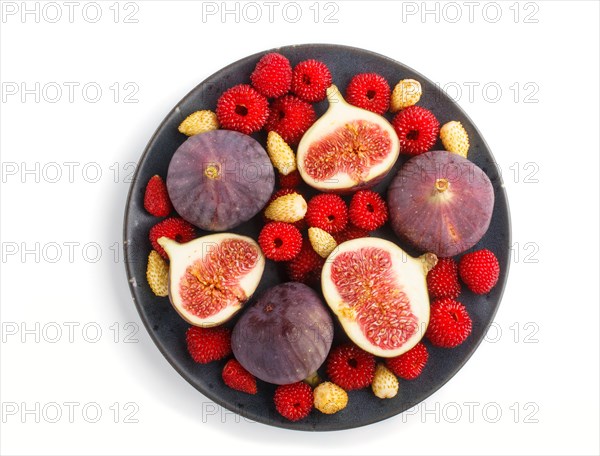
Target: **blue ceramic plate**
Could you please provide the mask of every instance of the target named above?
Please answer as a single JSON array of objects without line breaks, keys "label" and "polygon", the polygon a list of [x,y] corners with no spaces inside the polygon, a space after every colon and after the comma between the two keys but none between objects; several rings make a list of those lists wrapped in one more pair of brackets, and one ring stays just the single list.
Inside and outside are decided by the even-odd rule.
[{"label": "blue ceramic plate", "polygon": [[[171,157],[186,138],[176,129],[188,114],[201,109],[215,109],[217,99],[224,90],[240,83],[247,83],[256,63],[268,51],[244,58],[218,71],[196,87],[175,106],[155,132],[141,158],[129,193],[124,222],[124,247],[127,273],[134,302],[145,326],[158,348],[175,369],[200,392],[218,404],[257,422],[296,430],[327,431],[351,428],[370,424],[397,415],[424,400],[448,381],[470,357],[483,339],[497,310],[506,281],[509,264],[510,234],[509,210],[502,181],[493,156],[479,131],[463,111],[431,81],[408,67],[387,57],[360,49],[335,45],[307,44],[274,49],[287,57],[293,65],[307,59],[320,59],[330,68],[334,83],[343,91],[353,74],[375,71],[385,77],[392,86],[401,79],[412,78],[420,81],[424,92],[419,105],[431,110],[442,124],[452,120],[459,120],[467,130],[471,143],[468,157],[486,172],[494,186],[495,202],[490,228],[481,241],[472,250],[488,248],[497,254],[501,269],[499,282],[489,295],[479,296],[470,293],[465,286],[459,299],[467,308],[473,320],[473,332],[462,345],[453,349],[434,348],[425,340],[430,356],[422,375],[414,381],[401,381],[399,394],[394,399],[380,400],[369,389],[349,392],[349,405],[336,415],[325,415],[315,410],[304,421],[289,422],[277,414],[272,400],[275,386],[259,381],[259,394],[251,395],[235,391],[225,386],[221,378],[221,371],[225,361],[201,365],[194,363],[186,351],[185,333],[189,325],[179,317],[166,298],[155,297],[146,282],[145,275],[147,258],[151,248],[147,233],[158,220],[143,209],[143,196],[146,183],[155,173],[165,177]],[[285,280],[285,275],[275,263],[268,261],[257,294]],[[231,231],[256,238],[264,222],[260,215]],[[387,225],[374,235],[394,241],[414,257],[420,253],[401,242]],[[384,194],[389,183],[407,157],[401,156],[391,173],[373,189]],[[326,110],[326,101],[315,105],[318,116]],[[346,336],[336,326],[336,340],[341,341]],[[265,135],[254,136],[265,145]],[[439,141],[433,149],[443,149]],[[207,234],[198,230],[198,235]]]}]

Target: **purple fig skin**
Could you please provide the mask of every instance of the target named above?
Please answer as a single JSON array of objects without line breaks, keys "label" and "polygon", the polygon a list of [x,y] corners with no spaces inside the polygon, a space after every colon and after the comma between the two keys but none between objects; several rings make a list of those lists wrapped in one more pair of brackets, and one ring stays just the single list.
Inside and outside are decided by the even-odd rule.
[{"label": "purple fig skin", "polygon": [[274,188],[275,175],[271,162],[264,148],[250,136],[238,132],[226,130],[215,130],[190,137],[178,148],[170,162],[167,177],[167,189],[174,208],[182,218],[202,229],[210,231],[224,231],[235,227],[255,216],[264,206],[270,198]]},{"label": "purple fig skin", "polygon": [[461,253],[475,245],[483,236],[489,227],[494,205],[494,192],[492,184],[486,174],[474,163],[458,155],[445,151],[431,151],[412,158],[404,164],[392,181],[388,189],[388,202],[391,226],[396,234],[424,252],[431,252],[440,257],[450,257]]},{"label": "purple fig skin", "polygon": [[331,346],[334,332],[332,319],[319,295],[311,288],[303,284],[295,282],[287,282],[269,289],[250,307],[245,310],[232,332],[232,349],[235,357],[245,369],[261,380],[278,385],[294,383],[303,380],[315,372],[324,363]]}]

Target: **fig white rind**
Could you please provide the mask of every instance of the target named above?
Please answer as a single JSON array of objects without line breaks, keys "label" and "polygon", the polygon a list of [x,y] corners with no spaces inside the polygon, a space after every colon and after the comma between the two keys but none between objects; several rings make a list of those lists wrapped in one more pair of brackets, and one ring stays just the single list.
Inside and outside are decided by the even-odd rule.
[{"label": "fig white rind", "polygon": [[[376,356],[385,357],[393,357],[401,355],[411,349],[423,338],[429,322],[430,310],[429,296],[427,291],[426,278],[427,272],[437,261],[437,256],[430,254],[417,258],[411,257],[394,243],[380,238],[361,238],[344,242],[337,247],[327,259],[322,271],[322,291],[327,303],[340,322],[348,337],[357,345],[364,350]],[[394,292],[404,293],[410,304],[410,310],[417,320],[418,324],[417,330],[398,347],[392,348],[383,348],[372,343],[363,332],[356,320],[356,313],[353,309],[356,303],[345,302],[340,293],[338,287],[332,277],[332,267],[338,256],[346,252],[357,251],[364,247],[380,249],[388,252],[391,258],[391,269],[394,275]],[[349,285],[360,289],[362,283],[358,280]]]},{"label": "fig white rind", "polygon": [[[209,327],[216,326],[225,322],[238,312],[255,291],[261,280],[265,264],[265,258],[257,243],[251,238],[230,233],[219,233],[201,237],[184,244],[180,244],[166,237],[159,238],[158,242],[168,254],[170,262],[169,275],[169,298],[173,306],[182,318],[192,325],[202,327]],[[185,274],[188,267],[197,261],[205,260],[208,255],[224,241],[232,239],[243,241],[255,247],[258,254],[255,264],[248,273],[240,277],[238,283],[245,296],[230,302],[218,312],[204,318],[198,316],[187,310],[179,289],[181,279]]]}]

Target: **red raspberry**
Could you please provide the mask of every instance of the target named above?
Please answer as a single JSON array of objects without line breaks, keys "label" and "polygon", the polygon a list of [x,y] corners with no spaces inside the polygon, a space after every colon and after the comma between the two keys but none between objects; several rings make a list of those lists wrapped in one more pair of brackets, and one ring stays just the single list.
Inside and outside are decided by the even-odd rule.
[{"label": "red raspberry", "polygon": [[282,96],[288,93],[291,87],[292,75],[292,68],[288,59],[280,53],[270,53],[263,56],[259,61],[250,77],[253,87],[266,97],[275,98]]},{"label": "red raspberry", "polygon": [[461,289],[458,279],[458,267],[455,261],[451,258],[438,258],[437,264],[431,269],[427,275],[427,287],[431,298],[435,299],[446,298],[456,298],[459,296]]},{"label": "red raspberry", "polygon": [[312,105],[292,95],[286,95],[275,100],[271,104],[269,114],[265,127],[267,131],[275,131],[290,145],[297,144],[303,135],[314,122],[316,119],[316,115]]},{"label": "red raspberry", "polygon": [[373,231],[383,226],[388,219],[388,211],[386,203],[379,194],[371,190],[359,190],[353,196],[349,208],[349,218],[351,223],[357,227],[369,231]]},{"label": "red raspberry", "polygon": [[333,236],[337,243],[340,244],[343,242],[354,239],[365,237],[369,237],[369,232],[360,228],[356,227],[350,223],[349,223],[345,229],[338,233],[334,233]]},{"label": "red raspberry", "polygon": [[403,379],[408,380],[412,380],[416,378],[421,374],[429,356],[426,346],[422,343],[418,343],[417,345],[407,352],[399,356],[393,358],[389,358],[385,360],[386,365],[394,374]]},{"label": "red raspberry", "polygon": [[339,195],[331,194],[320,194],[313,197],[308,203],[305,219],[310,227],[318,227],[329,233],[337,233],[343,230],[346,226],[348,222],[348,209],[345,202]]},{"label": "red raspberry", "polygon": [[417,155],[429,151],[435,143],[439,134],[439,122],[431,111],[419,106],[410,106],[400,111],[393,119],[392,124],[400,140],[400,152],[412,155]]},{"label": "red raspberry", "polygon": [[313,408],[313,393],[311,388],[306,382],[298,382],[293,384],[281,385],[276,388],[274,398],[275,405],[277,412],[285,418],[291,421],[298,421],[308,416]]},{"label": "red raspberry", "polygon": [[461,344],[470,335],[472,328],[472,321],[464,305],[450,298],[445,298],[431,303],[431,312],[429,325],[425,334],[432,344],[439,347],[448,348],[452,348]]},{"label": "red raspberry", "polygon": [[185,243],[193,240],[196,236],[194,226],[181,218],[177,217],[170,217],[158,223],[151,228],[149,234],[149,238],[153,248],[164,258],[168,260],[168,256],[164,249],[158,244],[157,240],[161,237],[167,237],[179,243]]},{"label": "red raspberry", "polygon": [[331,350],[326,361],[326,372],[331,381],[339,386],[346,391],[364,388],[370,385],[374,379],[376,361],[374,356],[366,352],[353,344],[343,344]]},{"label": "red raspberry", "polygon": [[238,131],[245,134],[251,134],[261,129],[264,125],[268,117],[268,100],[251,86],[246,84],[240,84],[229,89],[222,94],[218,100],[216,111],[217,117],[221,128]]},{"label": "red raspberry", "polygon": [[209,328],[203,328],[192,326],[187,330],[186,337],[187,349],[193,360],[199,363],[204,364],[225,358],[231,354],[231,329],[221,326]]},{"label": "red raspberry", "polygon": [[257,385],[256,378],[251,374],[235,359],[230,359],[225,365],[222,372],[222,377],[225,384],[229,387],[236,390],[250,394],[257,394]]},{"label": "red raspberry", "polygon": [[282,188],[296,188],[302,183],[302,179],[298,170],[296,170],[286,175],[279,173],[278,174],[279,186]]},{"label": "red raspberry", "polygon": [[332,83],[332,77],[329,69],[324,63],[317,60],[311,59],[299,63],[294,68],[292,78],[291,90],[302,100],[312,103],[322,101],[326,96],[326,90]]},{"label": "red raspberry", "polygon": [[316,253],[308,239],[304,239],[302,245],[300,252],[295,258],[286,265],[286,269],[288,276],[291,281],[299,282],[309,284],[316,284],[320,280],[320,276],[325,260]]},{"label": "red raspberry", "polygon": [[477,294],[485,294],[491,291],[498,281],[500,270],[499,262],[493,252],[487,249],[477,251],[466,254],[461,259],[458,266],[460,277],[470,290]]},{"label": "red raspberry", "polygon": [[270,222],[264,226],[259,235],[258,242],[266,258],[276,261],[289,261],[296,257],[300,252],[302,244],[302,236],[299,230],[292,224],[281,222]]},{"label": "red raspberry", "polygon": [[170,201],[167,188],[162,178],[158,175],[154,175],[148,182],[145,190],[144,201],[144,208],[152,215],[159,217],[165,217],[169,215],[173,208],[172,204]]},{"label": "red raspberry", "polygon": [[349,83],[346,89],[346,100],[353,105],[376,113],[382,115],[389,109],[391,92],[390,86],[384,77],[376,73],[362,73],[354,76]]}]

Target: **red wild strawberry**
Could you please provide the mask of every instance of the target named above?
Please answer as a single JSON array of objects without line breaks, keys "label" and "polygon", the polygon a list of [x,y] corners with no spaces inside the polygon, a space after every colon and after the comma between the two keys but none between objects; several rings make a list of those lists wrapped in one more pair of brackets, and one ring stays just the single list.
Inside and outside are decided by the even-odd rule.
[{"label": "red wild strawberry", "polygon": [[154,175],[148,182],[145,190],[144,201],[144,208],[152,215],[159,217],[165,217],[169,215],[173,208],[169,198],[167,188],[162,178],[158,175]]},{"label": "red wild strawberry", "polygon": [[284,141],[290,145],[297,144],[303,135],[314,122],[316,119],[316,115],[312,105],[292,95],[286,95],[275,100],[271,104],[269,114],[265,127],[266,131],[275,131],[282,137]]},{"label": "red wild strawberry", "polygon": [[346,100],[353,105],[376,113],[382,116],[389,108],[390,102],[391,90],[389,85],[385,78],[378,74],[374,73],[362,73],[354,76],[349,83],[346,89]]},{"label": "red wild strawberry", "polygon": [[299,230],[293,224],[282,222],[270,222],[264,226],[259,235],[258,242],[266,258],[276,261],[290,261],[298,255],[301,249],[302,243],[302,236]]},{"label": "red wild strawberry", "polygon": [[279,185],[282,189],[285,188],[296,188],[302,183],[302,179],[298,170],[296,170],[286,175],[279,173],[278,174]]},{"label": "red wild strawberry", "polygon": [[446,298],[457,298],[459,295],[461,290],[458,278],[458,267],[455,261],[451,258],[438,258],[437,264],[431,269],[427,275],[427,287],[431,298],[435,299]]},{"label": "red wild strawberry", "polygon": [[350,203],[349,212],[349,218],[351,223],[357,227],[369,231],[373,231],[383,226],[388,218],[388,211],[386,203],[379,194],[371,190],[359,190],[354,194]]},{"label": "red wild strawberry", "polygon": [[419,106],[410,106],[400,111],[393,119],[392,124],[400,140],[400,152],[412,155],[417,155],[428,151],[432,148],[436,141],[439,133],[439,122],[431,111]]},{"label": "red wild strawberry", "polygon": [[298,382],[293,384],[281,385],[276,388],[274,398],[275,405],[277,412],[285,418],[291,421],[298,421],[308,416],[313,408],[313,393],[311,388],[306,382]]},{"label": "red wild strawberry", "polygon": [[472,328],[472,321],[464,305],[450,298],[445,298],[431,303],[431,312],[429,325],[425,334],[432,344],[439,347],[448,348],[452,348],[461,344],[470,335]]},{"label": "red wild strawberry", "polygon": [[210,328],[202,328],[193,326],[188,329],[186,335],[187,349],[193,360],[199,363],[204,364],[225,358],[231,354],[231,329],[221,326]]},{"label": "red wild strawberry", "polygon": [[260,59],[250,77],[253,87],[266,97],[273,98],[279,97],[287,94],[291,87],[292,73],[292,68],[288,59],[280,53],[268,53]]},{"label": "red wild strawberry", "polygon": [[308,203],[305,219],[309,227],[315,227],[320,228],[329,233],[337,233],[343,230],[346,226],[348,222],[348,209],[345,202],[339,195],[331,194],[320,194],[313,197]]},{"label": "red wild strawberry", "polygon": [[162,247],[157,241],[161,237],[167,237],[179,243],[185,243],[194,239],[196,235],[194,227],[189,223],[181,218],[177,217],[170,217],[156,224],[150,229],[149,236],[153,249],[157,251],[163,258],[168,259],[168,255]]},{"label": "red wild strawberry", "polygon": [[295,258],[286,264],[286,269],[288,277],[292,281],[308,284],[312,284],[319,281],[321,272],[325,259],[318,255],[313,248],[309,240],[305,239],[304,238],[300,252]]},{"label": "red wild strawberry", "polygon": [[216,114],[220,125],[223,129],[234,130],[246,134],[251,134],[261,129],[264,125],[268,116],[268,100],[251,86],[246,84],[240,84],[229,89],[222,94],[217,102]]},{"label": "red wild strawberry", "polygon": [[365,237],[369,237],[369,232],[355,226],[350,223],[349,222],[346,228],[340,232],[332,234],[332,235],[338,244],[350,240]]},{"label": "red wild strawberry", "polygon": [[294,68],[292,78],[292,83],[291,90],[301,99],[307,102],[312,103],[322,101],[326,96],[326,90],[332,83],[332,77],[329,69],[324,63],[313,59],[298,63]]},{"label": "red wild strawberry", "polygon": [[356,346],[352,344],[343,344],[331,350],[326,361],[326,372],[331,381],[347,391],[364,388],[370,385],[374,378],[376,362],[375,357]]},{"label": "red wild strawberry", "polygon": [[230,359],[225,365],[222,372],[222,377],[225,384],[232,389],[251,394],[257,394],[257,385],[256,378],[251,374],[235,359]]},{"label": "red wild strawberry", "polygon": [[407,352],[399,356],[393,358],[389,358],[385,360],[386,365],[394,374],[403,379],[408,380],[412,380],[416,378],[421,374],[429,356],[426,346],[422,343],[418,343],[417,345]]},{"label": "red wild strawberry", "polygon": [[491,291],[498,281],[500,270],[499,262],[493,252],[487,249],[483,249],[463,255],[458,265],[460,277],[470,290],[477,294],[485,294]]}]

